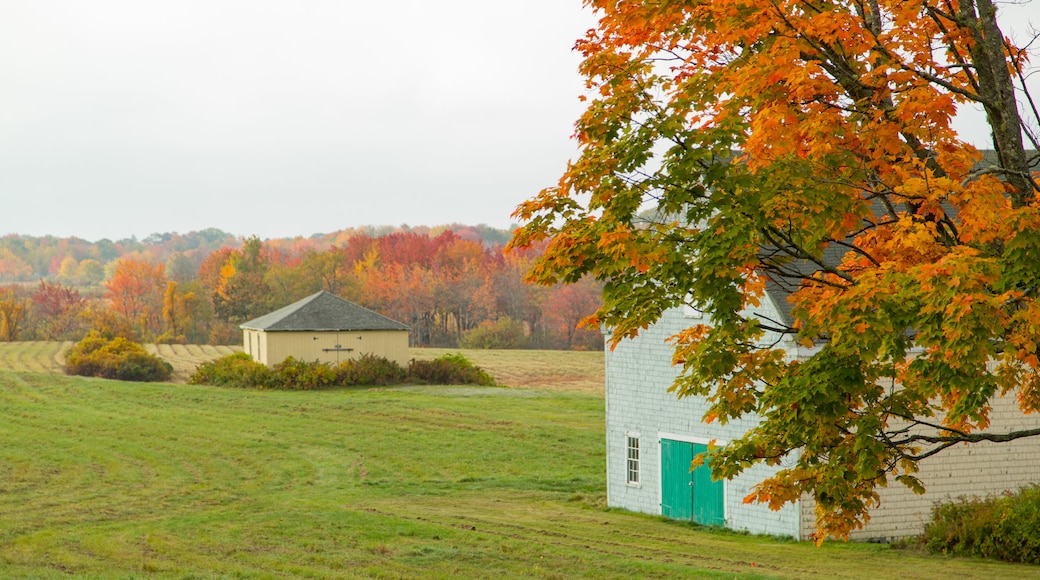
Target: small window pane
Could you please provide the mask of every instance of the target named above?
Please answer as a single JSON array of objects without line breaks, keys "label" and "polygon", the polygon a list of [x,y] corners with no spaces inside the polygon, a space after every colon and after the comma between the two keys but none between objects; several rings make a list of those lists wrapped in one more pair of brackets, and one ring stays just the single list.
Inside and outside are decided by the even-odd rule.
[{"label": "small window pane", "polygon": [[627,437],[627,484],[638,484],[640,481],[640,460],[639,437]]}]

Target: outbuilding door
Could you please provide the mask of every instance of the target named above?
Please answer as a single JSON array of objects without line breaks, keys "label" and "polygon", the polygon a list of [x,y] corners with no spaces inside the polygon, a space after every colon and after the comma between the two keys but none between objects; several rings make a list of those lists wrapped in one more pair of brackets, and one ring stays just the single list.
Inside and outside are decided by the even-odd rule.
[{"label": "outbuilding door", "polygon": [[709,465],[706,462],[693,471],[690,470],[692,460],[697,455],[707,451],[707,445],[667,439],[660,439],[661,457],[661,472],[662,490],[661,501],[662,515],[676,519],[690,520],[703,525],[724,525],[724,502],[723,481],[712,481]]}]

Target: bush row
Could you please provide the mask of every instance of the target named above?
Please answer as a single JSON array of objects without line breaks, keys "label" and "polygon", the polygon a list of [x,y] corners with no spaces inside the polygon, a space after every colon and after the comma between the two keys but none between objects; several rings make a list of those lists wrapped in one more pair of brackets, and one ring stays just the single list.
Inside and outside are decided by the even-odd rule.
[{"label": "bush row", "polygon": [[122,337],[107,338],[92,332],[71,348],[66,357],[65,373],[71,375],[90,376],[129,381],[164,381],[169,379],[173,369],[169,363],[156,356],[150,354],[140,345]]},{"label": "bush row", "polygon": [[460,354],[448,355],[429,361],[412,360],[407,370],[394,362],[382,357],[366,355],[334,365],[326,363],[301,361],[290,357],[271,368],[254,360],[247,353],[235,353],[200,365],[189,379],[189,383],[241,388],[256,387],[295,390],[307,390],[336,387],[371,385],[393,385],[406,383],[495,385],[493,378]]},{"label": "bush row", "polygon": [[928,551],[953,555],[983,557],[1015,562],[1039,564],[1040,557],[1040,487],[1033,486],[1022,489],[1017,493],[998,497],[961,499],[956,502],[938,505],[933,509],[932,520],[925,528],[924,541]]}]

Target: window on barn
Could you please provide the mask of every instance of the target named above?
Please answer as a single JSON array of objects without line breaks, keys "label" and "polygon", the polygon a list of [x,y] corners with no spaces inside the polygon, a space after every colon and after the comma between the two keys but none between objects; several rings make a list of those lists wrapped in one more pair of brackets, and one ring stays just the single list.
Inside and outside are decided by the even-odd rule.
[{"label": "window on barn", "polygon": [[627,442],[626,481],[628,485],[640,485],[640,441],[638,433],[628,433],[626,436]]}]

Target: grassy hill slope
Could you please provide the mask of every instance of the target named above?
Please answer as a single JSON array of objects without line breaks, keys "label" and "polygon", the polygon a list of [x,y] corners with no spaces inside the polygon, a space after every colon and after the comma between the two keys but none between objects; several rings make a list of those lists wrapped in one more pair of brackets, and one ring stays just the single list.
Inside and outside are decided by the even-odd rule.
[{"label": "grassy hill slope", "polygon": [[49,374],[0,372],[0,577],[181,578],[241,577],[510,578],[822,577],[833,578],[1019,578],[1038,575],[1039,568],[921,556],[876,545],[811,545],[723,532],[712,532],[661,519],[604,509],[602,396],[532,389],[424,387],[297,392],[229,390],[200,386],[126,383]]}]

